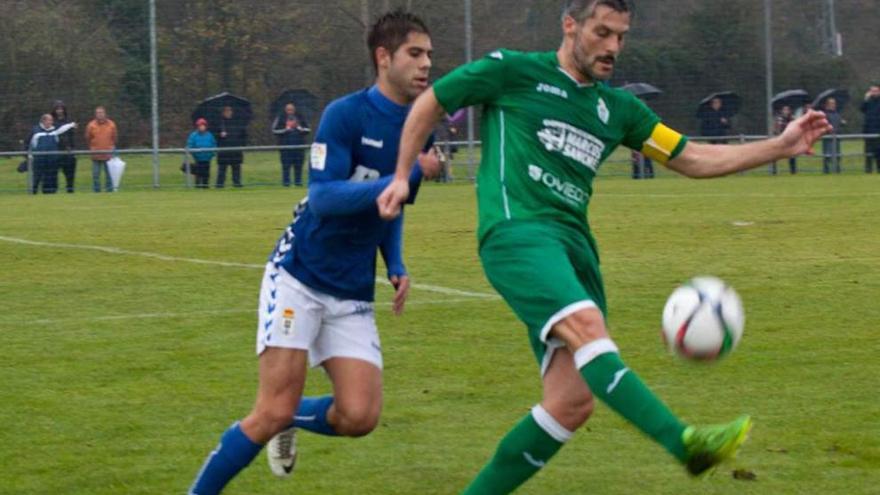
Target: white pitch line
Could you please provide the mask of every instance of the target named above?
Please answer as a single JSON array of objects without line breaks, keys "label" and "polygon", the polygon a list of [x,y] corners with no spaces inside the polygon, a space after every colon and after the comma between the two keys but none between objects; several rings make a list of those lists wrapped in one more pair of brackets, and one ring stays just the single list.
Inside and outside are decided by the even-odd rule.
[{"label": "white pitch line", "polygon": [[[32,320],[12,319],[0,320],[0,325],[48,325],[70,323],[119,321],[146,319],[164,319],[187,318],[231,314],[244,314],[251,313],[255,315],[259,312],[255,307],[251,309],[237,309],[206,311],[172,312],[138,313],[101,316],[50,319],[46,318]],[[480,302],[484,301],[476,298],[462,298],[458,299],[448,299],[417,301],[408,301],[405,307],[419,306],[442,305]],[[391,305],[386,301],[379,301],[375,303],[380,312],[385,305]]]},{"label": "white pitch line", "polygon": [[158,259],[163,261],[176,262],[183,262],[206,265],[212,265],[228,267],[249,268],[263,268],[265,265],[250,264],[199,259],[195,258],[178,257],[156,253],[128,250],[114,247],[61,243],[55,243],[0,236],[0,241],[28,245],[54,248],[77,249],[82,250],[97,251],[109,254],[137,256]]},{"label": "white pitch line", "polygon": [[[116,247],[35,241],[24,239],[4,236],[0,236],[0,241],[18,244],[55,248],[76,249],[102,252],[108,254],[138,256],[172,262],[181,262],[197,264],[239,268],[264,269],[265,264],[252,264],[173,256],[149,252],[128,250]],[[489,300],[499,300],[499,296],[489,293],[468,291],[426,284],[414,283],[411,288],[448,295],[467,297]],[[377,277],[377,282],[390,286],[390,282],[385,279]]]},{"label": "white pitch line", "polygon": [[[500,296],[494,294],[478,292],[467,291],[425,284],[415,283],[410,286],[417,289],[449,295],[453,295],[474,298],[490,300],[501,300]],[[375,282],[390,286],[392,284],[386,279],[377,277]]]}]

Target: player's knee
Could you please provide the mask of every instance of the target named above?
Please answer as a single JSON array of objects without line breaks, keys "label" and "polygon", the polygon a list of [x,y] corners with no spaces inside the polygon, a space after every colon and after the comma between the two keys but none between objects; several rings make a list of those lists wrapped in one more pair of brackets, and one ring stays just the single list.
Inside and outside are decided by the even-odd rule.
[{"label": "player's knee", "polygon": [[588,395],[586,396],[570,396],[553,400],[545,400],[544,407],[562,426],[571,431],[578,429],[588,420],[592,413],[594,408],[594,402],[592,396]]},{"label": "player's knee", "polygon": [[591,395],[590,397],[584,397],[571,400],[567,407],[567,414],[569,415],[569,419],[575,428],[582,426],[589,418],[592,414],[594,407],[594,401]]},{"label": "player's knee", "polygon": [[368,435],[377,427],[379,419],[379,412],[378,408],[367,405],[356,405],[337,408],[338,419],[339,419],[336,429],[339,434],[352,437],[359,437]]}]

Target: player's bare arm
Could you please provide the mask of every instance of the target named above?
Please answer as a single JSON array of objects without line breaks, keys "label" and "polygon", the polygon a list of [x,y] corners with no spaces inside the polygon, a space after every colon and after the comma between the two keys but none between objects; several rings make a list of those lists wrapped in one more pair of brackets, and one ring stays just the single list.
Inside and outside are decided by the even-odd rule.
[{"label": "player's bare arm", "polygon": [[791,123],[781,135],[768,139],[740,145],[718,145],[688,142],[683,151],[668,163],[669,168],[686,176],[694,178],[708,178],[722,176],[760,166],[772,161],[810,153],[815,142],[833,129],[822,112],[810,111]]},{"label": "player's bare arm", "polygon": [[432,130],[445,113],[434,93],[433,89],[428,89],[416,100],[410,112],[402,131],[395,176],[393,180],[377,199],[380,216],[387,221],[399,216],[401,204],[409,197],[409,188],[408,179],[413,166]]}]

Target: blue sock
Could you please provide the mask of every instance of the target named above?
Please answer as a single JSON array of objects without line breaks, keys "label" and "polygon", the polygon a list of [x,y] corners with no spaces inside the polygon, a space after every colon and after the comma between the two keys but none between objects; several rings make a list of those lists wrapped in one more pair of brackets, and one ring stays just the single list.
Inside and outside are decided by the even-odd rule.
[{"label": "blue sock", "polygon": [[253,460],[263,447],[250,440],[241,430],[240,423],[236,422],[223,434],[217,447],[208,457],[190,489],[189,495],[214,495],[219,494],[226,484]]},{"label": "blue sock", "polygon": [[303,397],[298,408],[291,426],[327,436],[337,436],[338,434],[334,429],[327,421],[327,413],[329,409],[334,402],[333,396],[324,396],[322,397]]}]

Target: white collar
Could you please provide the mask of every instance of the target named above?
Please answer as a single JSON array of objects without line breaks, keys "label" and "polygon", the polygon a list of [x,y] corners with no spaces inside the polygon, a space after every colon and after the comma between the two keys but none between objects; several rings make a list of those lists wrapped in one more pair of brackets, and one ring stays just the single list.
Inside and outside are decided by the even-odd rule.
[{"label": "white collar", "polygon": [[557,66],[558,70],[567,76],[570,80],[576,84],[578,88],[590,87],[596,84],[594,82],[582,83],[580,82],[560,65],[561,66]]}]

